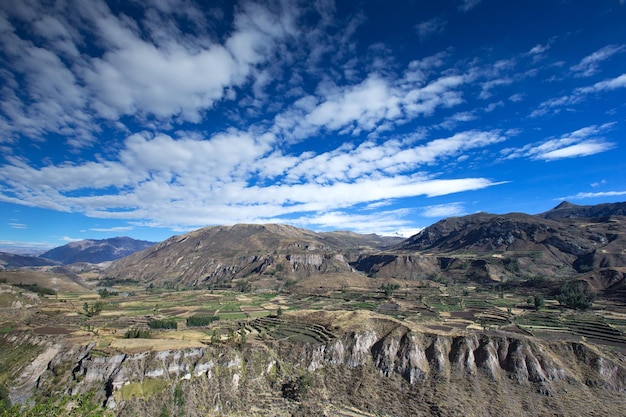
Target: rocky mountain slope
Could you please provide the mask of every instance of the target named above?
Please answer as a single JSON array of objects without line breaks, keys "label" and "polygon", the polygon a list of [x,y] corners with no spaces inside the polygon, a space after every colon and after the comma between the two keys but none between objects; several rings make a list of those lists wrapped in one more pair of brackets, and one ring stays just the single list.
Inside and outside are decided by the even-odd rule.
[{"label": "rocky mountain slope", "polygon": [[195,286],[208,286],[248,277],[271,277],[283,280],[330,272],[351,272],[350,259],[358,254],[376,251],[399,241],[394,238],[387,238],[375,235],[361,235],[349,232],[335,232],[319,233],[286,225],[273,224],[261,225],[238,224],[233,226],[208,227],[180,236],[176,236],[150,248],[117,261],[106,271],[106,276],[115,279],[131,279],[158,284],[166,282]]},{"label": "rocky mountain slope", "polygon": [[65,264],[70,264],[80,262],[92,263],[93,264],[120,259],[133,253],[148,248],[156,243],[138,240],[127,237],[116,237],[114,238],[99,240],[83,240],[70,243],[50,250],[40,255],[40,257],[53,260]]},{"label": "rocky mountain slope", "polygon": [[548,219],[559,220],[585,219],[588,218],[599,218],[615,216],[626,216],[626,202],[598,204],[599,205],[587,206],[578,205],[565,201],[549,211],[536,216]]},{"label": "rocky mountain slope", "polygon": [[[515,213],[500,215],[481,213],[445,219],[427,228],[386,252],[384,258],[377,254],[361,257],[355,265],[357,269],[379,276],[392,276],[408,278],[416,273],[400,265],[413,265],[419,253],[423,263],[428,261],[439,268],[438,272],[475,280],[498,280],[524,276],[571,276],[582,273],[610,269],[620,275],[626,263],[626,230],[625,203],[607,204],[596,206],[576,206],[569,203],[563,203],[551,211],[538,215]],[[432,273],[432,267],[426,271]]]},{"label": "rocky mountain slope", "polygon": [[373,235],[359,235],[347,232],[319,233],[284,225],[243,225],[210,227],[172,238],[150,248],[115,262],[104,274],[111,279],[132,279],[157,285],[169,282],[178,285],[206,287],[248,281],[259,287],[276,285],[276,281],[296,280],[313,275],[335,273],[374,277],[415,280],[447,278],[487,283],[513,279],[527,279],[531,277],[548,277],[565,278],[585,274],[596,290],[600,292],[624,279],[626,264],[626,218],[623,214],[626,203],[607,204],[596,206],[578,206],[564,202],[551,211],[537,215],[514,213],[500,215],[483,213],[445,219],[425,229],[415,236],[392,245],[393,241]]},{"label": "rocky mountain slope", "polygon": [[47,337],[5,335],[0,338],[3,348],[15,344],[38,347],[33,360],[16,372],[9,394],[13,403],[25,402],[36,391],[41,395],[91,392],[117,416],[168,415],[203,416],[207,414],[261,416],[463,416],[626,415],[626,365],[623,356],[582,343],[558,341],[553,342],[502,332],[467,331],[452,334],[425,331],[416,325],[364,312],[310,312],[285,316],[285,320],[315,324],[331,330],[333,337],[325,342],[312,343],[281,340],[257,341],[238,346],[222,343],[174,348],[155,348],[159,341],[147,340],[153,347],[130,347],[104,353],[92,343],[84,344]]}]

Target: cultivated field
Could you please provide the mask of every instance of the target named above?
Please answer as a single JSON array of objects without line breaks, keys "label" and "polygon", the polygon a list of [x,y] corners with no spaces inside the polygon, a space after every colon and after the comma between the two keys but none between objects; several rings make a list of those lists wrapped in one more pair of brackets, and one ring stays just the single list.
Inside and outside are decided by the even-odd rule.
[{"label": "cultivated field", "polygon": [[[31,288],[17,289],[0,283],[0,299],[5,307],[0,314],[0,332],[27,331],[37,335],[58,335],[82,341],[93,340],[104,354],[120,351],[161,350],[232,341],[249,343],[270,338],[325,342],[333,337],[332,330],[306,323],[306,311],[349,311],[368,310],[419,325],[427,331],[442,333],[454,333],[468,329],[505,331],[558,340],[580,340],[608,346],[626,353],[626,307],[607,301],[596,301],[591,310],[583,312],[563,308],[557,301],[547,298],[541,307],[537,309],[529,295],[461,284],[444,284],[431,281],[394,281],[348,275],[310,277],[276,291],[239,292],[233,289],[198,290],[147,288],[128,284],[99,287],[96,281],[90,282],[90,287],[67,284],[54,294],[35,295]],[[34,278],[28,284],[43,282]]]}]

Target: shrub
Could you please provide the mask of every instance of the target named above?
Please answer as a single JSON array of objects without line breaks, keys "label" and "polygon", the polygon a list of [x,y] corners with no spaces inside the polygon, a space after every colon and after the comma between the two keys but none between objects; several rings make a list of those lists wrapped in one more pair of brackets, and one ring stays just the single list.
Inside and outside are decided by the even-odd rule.
[{"label": "shrub", "polygon": [[186,319],[186,322],[187,326],[193,327],[206,326],[210,324],[215,321],[219,320],[219,317],[206,315],[195,315]]},{"label": "shrub", "polygon": [[19,284],[15,284],[15,286],[26,290],[32,292],[36,293],[39,295],[55,295],[58,293],[54,290],[49,288],[38,286],[38,284],[25,284],[21,283]]},{"label": "shrub", "polygon": [[148,322],[148,326],[152,329],[177,329],[177,323],[175,320],[171,319],[153,319]]},{"label": "shrub", "polygon": [[401,287],[397,284],[388,283],[386,284],[382,284],[380,288],[380,289],[384,291],[386,298],[390,298],[393,294],[394,291],[400,288]]},{"label": "shrub", "polygon": [[555,298],[562,305],[569,308],[584,310],[591,309],[595,294],[587,289],[584,283],[580,282],[566,282],[560,289]]},{"label": "shrub", "polygon": [[147,339],[151,337],[150,331],[146,329],[139,329],[133,328],[135,329],[130,329],[125,332],[124,337],[125,339],[129,339],[142,338]]},{"label": "shrub", "polygon": [[88,304],[86,301],[83,306],[83,310],[88,317],[92,317],[98,315],[99,315],[102,310],[103,306],[103,302],[98,301],[93,304]]},{"label": "shrub", "polygon": [[107,298],[111,296],[117,296],[119,292],[112,290],[111,291],[105,288],[101,290],[99,292],[100,297],[104,299],[105,298]]},{"label": "shrub", "polygon": [[303,399],[307,394],[312,384],[312,378],[307,374],[300,375],[296,380],[290,381],[284,384],[281,389],[283,397],[289,399],[298,401]]}]

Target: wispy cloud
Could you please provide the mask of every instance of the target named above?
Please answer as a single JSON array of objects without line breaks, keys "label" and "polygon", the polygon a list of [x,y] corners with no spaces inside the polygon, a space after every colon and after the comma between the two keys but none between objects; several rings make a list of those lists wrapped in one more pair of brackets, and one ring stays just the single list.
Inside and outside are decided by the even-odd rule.
[{"label": "wispy cloud", "polygon": [[9,223],[9,225],[11,228],[18,229],[26,229],[28,226],[26,224],[20,223]]},{"label": "wispy cloud", "polygon": [[565,197],[560,198],[559,200],[578,200],[582,199],[601,198],[620,196],[626,195],[626,191],[608,191],[604,192],[581,192],[577,194]]},{"label": "wispy cloud", "polygon": [[599,70],[600,63],[612,57],[612,56],[626,51],[626,45],[622,44],[623,45],[608,45],[583,58],[579,63],[571,67],[571,70],[576,73],[576,76],[585,77],[590,76],[598,72]]},{"label": "wispy cloud", "polygon": [[[433,175],[412,173],[417,167],[447,160],[501,142],[507,138],[499,132],[469,131],[431,140],[416,147],[412,142],[393,139],[381,143],[367,142],[356,147],[346,144],[332,151],[316,154],[308,152],[299,155],[287,154],[274,148],[276,137],[270,134],[254,137],[247,132],[231,131],[205,139],[182,138],[176,139],[163,135],[136,134],[129,137],[117,160],[74,164],[51,165],[37,169],[19,162],[1,167],[0,179],[11,186],[0,195],[0,201],[19,201],[26,205],[54,207],[60,210],[80,212],[93,217],[134,220],[144,219],[153,226],[184,227],[241,222],[280,221],[281,216],[295,216],[299,213],[320,212],[412,196],[439,196],[493,186],[499,183],[483,178],[468,177],[444,178]],[[77,190],[101,190],[100,195],[76,195]]]},{"label": "wispy cloud", "polygon": [[0,251],[12,253],[27,253],[43,251],[53,248],[55,245],[48,242],[36,242],[22,241],[4,240],[0,240]]},{"label": "wispy cloud", "polygon": [[[296,33],[294,20],[300,11],[287,3],[272,9],[247,1],[234,9],[233,30],[222,42],[212,41],[201,25],[189,26],[196,30],[198,37],[185,36],[172,23],[171,15],[158,6],[146,14],[141,24],[113,13],[104,1],[94,0],[88,7],[82,4],[49,6],[34,2],[23,3],[19,8],[8,7],[8,2],[0,6],[0,15],[6,16],[0,43],[7,59],[2,65],[14,71],[1,74],[7,78],[2,94],[5,117],[0,118],[0,130],[7,139],[18,133],[36,138],[49,133],[63,133],[76,147],[93,143],[101,128],[99,123],[103,118],[117,122],[124,115],[143,123],[150,119],[166,126],[172,122],[200,122],[203,113],[218,101],[233,99],[231,88],[247,83],[252,74],[268,62],[279,41]],[[40,36],[40,43],[21,37],[21,32],[12,25],[14,21],[34,28]],[[188,4],[183,10],[198,23],[206,17],[206,13]],[[94,54],[88,40],[80,35],[82,29],[90,29],[93,41],[104,53]]]},{"label": "wispy cloud", "polygon": [[462,12],[467,12],[475,7],[483,1],[481,0],[461,0],[461,4],[457,8]]},{"label": "wispy cloud", "polygon": [[610,91],[622,88],[626,88],[626,73],[614,78],[605,80],[598,82],[591,86],[587,87],[582,87],[575,90],[575,93],[580,94],[586,94],[602,92],[606,91]]},{"label": "wispy cloud", "polygon": [[437,218],[454,216],[458,216],[464,214],[465,210],[463,204],[459,202],[453,202],[455,203],[442,204],[423,207],[421,210],[421,215],[425,217],[433,218]]},{"label": "wispy cloud", "polygon": [[563,107],[572,106],[580,103],[587,99],[590,94],[612,91],[622,88],[626,88],[626,73],[619,76],[601,81],[589,86],[576,88],[572,94],[562,96],[550,99],[543,102],[530,114],[530,117],[538,117],[543,116],[553,111],[557,111]]},{"label": "wispy cloud", "polygon": [[436,35],[443,33],[447,25],[447,21],[440,17],[436,17],[431,19],[418,23],[415,27],[416,32],[419,39],[423,42]]},{"label": "wispy cloud", "polygon": [[611,129],[616,124],[612,123],[608,123],[603,125],[593,125],[570,133],[557,138],[539,142],[531,143],[520,148],[506,148],[502,152],[506,159],[521,158],[521,157],[547,161],[568,158],[587,156],[607,151],[615,147],[616,144],[603,138],[601,135]]},{"label": "wispy cloud", "polygon": [[121,227],[101,228],[90,228],[89,231],[108,233],[126,232],[132,230],[133,230],[134,226],[119,226]]}]

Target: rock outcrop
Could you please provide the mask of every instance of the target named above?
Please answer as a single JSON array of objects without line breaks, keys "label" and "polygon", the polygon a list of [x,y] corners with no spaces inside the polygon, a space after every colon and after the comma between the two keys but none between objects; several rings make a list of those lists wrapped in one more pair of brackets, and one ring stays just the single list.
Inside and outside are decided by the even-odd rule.
[{"label": "rock outcrop", "polygon": [[[545,415],[556,408],[563,415],[578,415],[576,411],[588,407],[601,415],[623,415],[626,411],[626,365],[624,357],[583,343],[549,342],[512,334],[471,332],[444,334],[423,331],[418,327],[384,318],[370,317],[354,328],[333,327],[343,333],[325,343],[304,343],[281,341],[256,342],[244,348],[224,345],[158,351],[152,350],[103,354],[93,344],[71,346],[59,341],[38,342],[46,345],[31,364],[22,369],[11,391],[11,400],[23,402],[36,393],[47,395],[57,392],[82,393],[95,390],[102,403],[119,417],[138,414],[157,415],[164,409],[176,415],[199,416],[210,412],[223,415],[294,415],[304,408],[307,415],[322,415],[347,409],[364,413],[351,415],[521,415]],[[304,375],[308,381],[307,390],[294,400],[285,398],[284,386],[297,390],[295,382]]]}]

